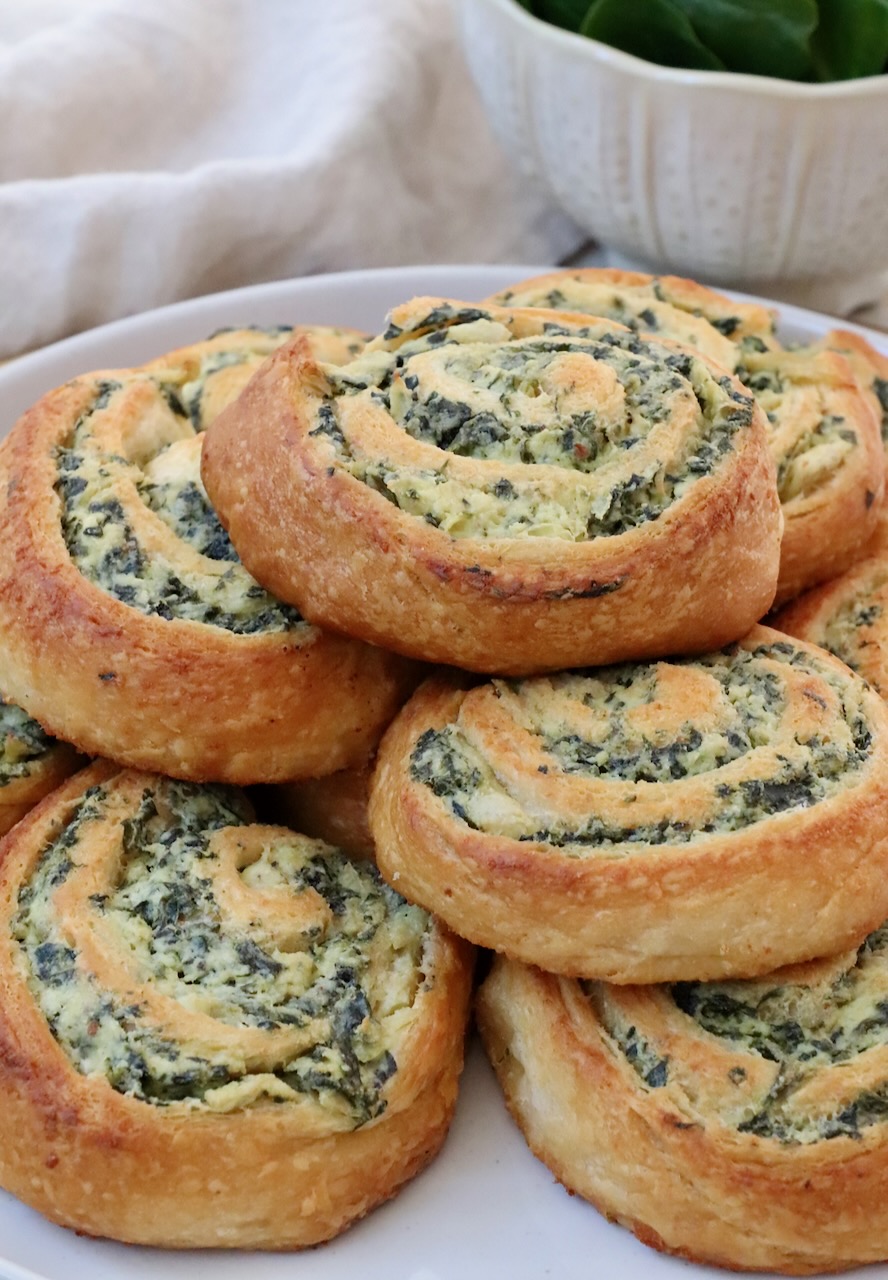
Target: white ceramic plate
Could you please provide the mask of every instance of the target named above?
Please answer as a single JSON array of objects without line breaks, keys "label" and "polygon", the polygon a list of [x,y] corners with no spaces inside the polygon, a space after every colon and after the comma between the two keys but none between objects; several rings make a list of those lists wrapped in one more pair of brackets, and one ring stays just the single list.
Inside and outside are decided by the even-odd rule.
[{"label": "white ceramic plate", "polygon": [[[0,1277],[4,1280],[255,1280],[536,1280],[671,1280],[708,1280],[726,1274],[655,1254],[579,1199],[570,1197],[532,1156],[505,1111],[498,1087],[476,1044],[470,1053],[455,1124],[443,1152],[428,1170],[388,1203],[333,1243],[299,1255],[163,1252],[76,1237],[0,1193]],[[0,370],[0,436],[41,393],[83,371],[140,363],[230,324],[329,323],[378,330],[388,308],[419,293],[474,300],[545,268],[515,266],[410,268],[349,273],[262,285],[189,301],[96,329],[12,362]],[[781,333],[794,340],[814,339],[839,322],[800,309],[781,307]],[[888,355],[888,335],[860,329],[876,345]],[[865,1280],[888,1280],[888,1267],[867,1268]]]}]

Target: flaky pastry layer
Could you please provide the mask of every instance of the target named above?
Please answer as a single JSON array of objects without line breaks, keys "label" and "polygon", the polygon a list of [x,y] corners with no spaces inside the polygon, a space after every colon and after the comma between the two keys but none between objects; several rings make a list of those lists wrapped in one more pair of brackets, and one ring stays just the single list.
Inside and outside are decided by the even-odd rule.
[{"label": "flaky pastry layer", "polygon": [[758,626],[741,643],[707,656],[475,684],[459,677],[430,679],[410,700],[382,740],[372,787],[370,815],[380,869],[398,891],[440,915],[464,937],[548,970],[624,983],[752,975],[855,944],[888,912],[888,709],[872,689],[828,653]]},{"label": "flaky pastry layer", "polygon": [[814,346],[787,351],[775,336],[773,315],[761,306],[733,300],[690,280],[610,269],[581,269],[552,273],[517,283],[489,300],[500,305],[555,308],[613,318],[642,333],[672,339],[699,350],[736,375],[755,396],[769,422],[769,444],[777,470],[778,490],[785,520],[777,597],[779,603],[851,566],[874,527],[883,494],[884,467],[879,441],[881,409],[876,392],[885,382],[875,381],[867,359],[879,355],[854,335],[835,332]]},{"label": "flaky pastry layer", "polygon": [[0,696],[0,836],[4,835],[12,826],[57,785],[77,769],[81,762],[76,752],[68,745],[51,738],[40,725],[13,703],[5,701]]},{"label": "flaky pastry layer", "polygon": [[[347,766],[365,756],[411,684],[404,661],[341,637],[324,634],[259,586],[240,562],[204,492],[199,472],[204,426],[291,331],[230,331],[137,369],[85,375],[48,394],[20,420],[3,446],[0,467],[7,480],[0,490],[0,640],[7,653],[5,687],[10,696],[50,731],[86,752],[181,777],[247,782],[315,775]],[[308,330],[302,339],[325,358],[349,358],[360,336],[340,330]]]},{"label": "flaky pastry layer", "polygon": [[738,383],[697,353],[642,340],[621,326],[569,315],[420,298],[393,311],[387,331],[350,364],[335,369],[316,360],[303,342],[281,348],[209,431],[201,467],[205,484],[243,560],[258,580],[318,623],[406,654],[478,670],[514,673],[716,646],[741,634],[771,605],[776,579],[781,519],[764,418]]},{"label": "flaky pastry layer", "polygon": [[855,951],[771,973],[754,981],[623,987],[565,979],[499,956],[478,995],[477,1021],[512,1114],[535,1152],[562,1183],[655,1248],[722,1267],[799,1275],[839,1270],[888,1258],[888,1239],[882,1207],[888,1158],[888,1022],[886,1018],[888,935],[882,926]]},{"label": "flaky pastry layer", "polygon": [[388,888],[368,861],[351,861],[333,848],[283,828],[255,824],[241,793],[97,765],[67,782],[8,834],[0,852],[0,1185],[55,1221],[85,1233],[169,1247],[299,1248],[330,1238],[393,1193],[435,1154],[445,1135],[456,1099],[471,978],[471,949]]}]

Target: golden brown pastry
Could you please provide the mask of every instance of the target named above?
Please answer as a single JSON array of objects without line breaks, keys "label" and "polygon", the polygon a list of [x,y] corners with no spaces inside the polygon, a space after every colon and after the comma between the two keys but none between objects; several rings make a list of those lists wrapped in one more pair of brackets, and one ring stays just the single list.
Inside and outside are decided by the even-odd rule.
[{"label": "golden brown pastry", "polygon": [[883,1210],[888,1147],[888,928],[882,926],[856,951],[778,971],[755,981],[621,988],[553,976],[500,957],[478,995],[477,1014],[481,1034],[513,1115],[532,1149],[563,1184],[657,1249],[728,1268],[797,1274],[833,1271],[888,1258],[888,1228]]},{"label": "golden brown pastry", "polygon": [[842,329],[829,331],[818,343],[812,344],[812,350],[830,350],[840,352],[851,364],[860,383],[868,393],[875,412],[880,421],[883,444],[888,445],[888,357],[877,350],[860,334]]},{"label": "golden brown pastry", "polygon": [[54,1221],[92,1235],[173,1247],[299,1248],[330,1238],[392,1194],[427,1163],[443,1141],[455,1103],[471,980],[471,949],[384,885],[374,867],[286,829],[253,824],[241,792],[177,781],[100,764],[66,783],[5,837],[0,883],[0,1185]]},{"label": "golden brown pastry", "polygon": [[745,351],[737,375],[753,392],[771,422],[771,447],[777,465],[778,489],[785,519],[777,605],[791,599],[810,586],[833,577],[855,563],[876,526],[884,494],[884,451],[881,443],[880,422],[867,392],[861,387],[849,362],[839,352]]},{"label": "golden brown pastry", "polygon": [[884,697],[888,698],[888,520],[883,518],[866,547],[862,558],[842,575],[807,592],[777,613],[772,620],[774,627],[791,635],[818,645],[834,654],[868,681]]},{"label": "golden brown pastry", "polygon": [[880,457],[878,388],[888,382],[873,382],[872,358],[880,356],[854,334],[834,333],[812,347],[787,352],[773,334],[773,315],[761,306],[735,301],[689,280],[608,269],[582,269],[552,273],[518,283],[489,300],[500,305],[546,307],[611,317],[634,329],[695,347],[737,375],[765,411],[770,425],[770,445],[777,469],[779,493],[785,519],[777,602],[788,600],[806,588],[835,575],[853,563],[873,528],[883,493],[884,460]]},{"label": "golden brown pastry", "polygon": [[[368,811],[371,782],[376,760],[377,740],[370,755],[361,763],[322,777],[298,779],[256,789],[256,805],[271,821],[278,822],[339,847],[352,856],[376,858]],[[404,702],[420,683],[423,673],[429,675],[429,669],[417,664],[412,688],[404,691]]]},{"label": "golden brown pastry", "polygon": [[[364,759],[411,686],[412,675],[403,660],[341,637],[324,634],[267,592],[245,571],[205,495],[199,472],[203,425],[212,402],[214,410],[283,335],[234,331],[140,369],[85,375],[48,394],[18,422],[2,448],[6,483],[0,483],[0,641],[7,651],[4,691],[49,730],[87,752],[182,777],[240,782],[270,781],[333,771]],[[347,353],[346,337],[334,330],[319,349]],[[303,338],[309,346],[322,340],[314,330]]]},{"label": "golden brown pastry", "polygon": [[625,983],[753,975],[855,944],[888,914],[888,708],[867,685],[829,654],[758,626],[742,642],[723,651],[695,658],[466,685],[459,677],[431,679],[421,686],[384,736],[373,781],[370,816],[380,870],[399,892],[438,914],[465,938],[549,970]]},{"label": "golden brown pastry", "polygon": [[13,825],[82,763],[76,752],[66,744],[53,739],[32,719],[13,703],[5,701],[0,696],[0,836],[4,835]]},{"label": "golden brown pastry", "polygon": [[268,788],[262,799],[276,819],[310,836],[322,839],[344,850],[351,856],[374,857],[374,845],[369,825],[368,810],[370,786],[373,770],[373,761],[369,760],[362,764],[321,777],[280,783]]},{"label": "golden brown pastry", "polygon": [[270,328],[251,327],[218,329],[209,339],[162,356],[144,367],[146,371],[155,372],[162,378],[167,378],[172,365],[180,371],[176,386],[168,386],[168,395],[175,395],[196,432],[204,431],[219,413],[238,396],[252,376],[274,350],[300,335],[305,337],[317,359],[334,364],[348,363],[360,353],[370,336],[356,329],[313,325],[295,327],[281,325]]},{"label": "golden brown pastry", "polygon": [[713,647],[742,635],[774,598],[781,520],[763,417],[737,383],[697,354],[643,340],[621,326],[568,315],[477,306],[438,299],[417,299],[393,311],[390,326],[355,361],[337,368],[319,363],[301,341],[278,351],[209,430],[202,465],[206,487],[244,562],[256,578],[315,622],[413,656],[479,670],[515,673]]},{"label": "golden brown pastry", "polygon": [[776,345],[775,328],[776,313],[762,305],[735,300],[689,279],[668,275],[654,275],[615,268],[578,268],[556,271],[523,280],[491,296],[487,301],[501,306],[539,307],[611,318],[640,333],[659,335],[697,349],[725,368],[733,369],[747,339],[768,346]]}]

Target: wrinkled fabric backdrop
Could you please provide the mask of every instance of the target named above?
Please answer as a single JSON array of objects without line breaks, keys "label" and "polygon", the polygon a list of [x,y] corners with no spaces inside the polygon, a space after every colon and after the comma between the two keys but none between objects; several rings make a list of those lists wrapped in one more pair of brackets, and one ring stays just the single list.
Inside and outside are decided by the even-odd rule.
[{"label": "wrinkled fabric backdrop", "polygon": [[184,298],[249,283],[334,270],[432,262],[557,262],[583,244],[584,235],[513,171],[491,134],[462,56],[448,0],[41,0],[0,1],[0,359],[105,321]]}]

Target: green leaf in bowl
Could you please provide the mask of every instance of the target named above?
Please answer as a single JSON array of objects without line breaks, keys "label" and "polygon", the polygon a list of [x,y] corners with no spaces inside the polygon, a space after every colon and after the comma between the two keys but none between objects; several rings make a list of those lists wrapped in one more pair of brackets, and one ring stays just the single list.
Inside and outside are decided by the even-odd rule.
[{"label": "green leaf in bowl", "polygon": [[700,41],[688,17],[674,0],[637,0],[631,5],[624,0],[594,0],[579,28],[580,33],[649,61],[668,66],[708,70],[725,70],[725,63]]},{"label": "green leaf in bowl", "polygon": [[520,3],[537,17],[554,25],[572,31],[578,31],[590,7],[590,0],[519,0]]},{"label": "green leaf in bowl", "polygon": [[688,19],[700,41],[732,71],[788,79],[809,79],[813,71],[809,40],[818,25],[818,5],[816,0],[672,0]]},{"label": "green leaf in bowl", "polygon": [[888,63],[888,0],[820,0],[820,22],[812,41],[812,48],[816,78],[823,81],[841,80],[876,75],[884,72]]}]

